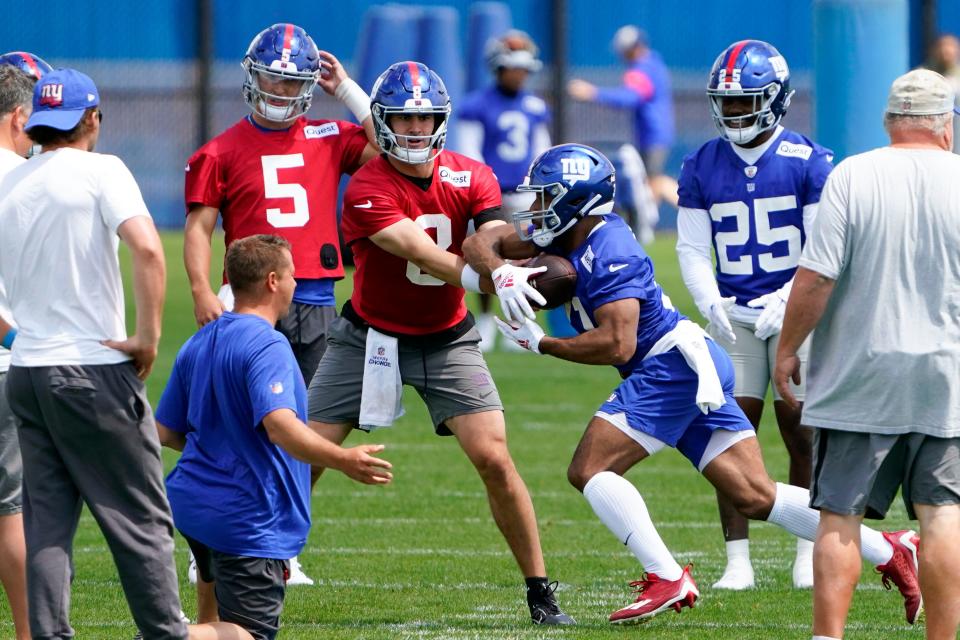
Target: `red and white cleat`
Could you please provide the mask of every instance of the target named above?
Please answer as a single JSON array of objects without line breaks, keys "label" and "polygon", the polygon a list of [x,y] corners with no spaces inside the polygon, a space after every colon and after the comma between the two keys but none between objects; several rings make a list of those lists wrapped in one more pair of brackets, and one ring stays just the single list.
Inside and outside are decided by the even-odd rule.
[{"label": "red and white cleat", "polygon": [[877,571],[882,574],[882,581],[885,588],[891,589],[891,582],[896,585],[904,599],[905,612],[908,623],[915,624],[923,612],[923,603],[918,580],[918,549],[920,540],[917,534],[911,530],[893,532],[881,532],[885,539],[890,543],[894,550],[891,559],[885,564],[876,567]]},{"label": "red and white cleat", "polygon": [[666,581],[654,574],[647,574],[640,580],[630,583],[630,586],[635,588],[638,596],[635,602],[611,614],[610,622],[614,624],[633,624],[645,622],[662,612],[672,608],[679,613],[683,607],[693,608],[695,602],[699,596],[699,591],[690,572],[691,565],[687,565],[678,581]]}]

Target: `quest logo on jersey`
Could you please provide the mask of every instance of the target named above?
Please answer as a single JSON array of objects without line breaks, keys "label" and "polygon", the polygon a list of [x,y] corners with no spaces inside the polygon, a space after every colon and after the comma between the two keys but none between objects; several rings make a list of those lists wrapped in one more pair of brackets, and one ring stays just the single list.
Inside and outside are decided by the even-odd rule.
[{"label": "quest logo on jersey", "polygon": [[448,167],[440,166],[438,172],[439,177],[442,182],[447,182],[457,187],[469,187],[471,183],[471,176],[472,172],[470,170],[456,171]]},{"label": "quest logo on jersey", "polygon": [[305,126],[303,130],[306,139],[312,139],[325,137],[339,134],[339,127],[337,123],[329,123],[321,125],[315,125]]},{"label": "quest logo on jersey", "polygon": [[793,157],[808,160],[813,151],[811,146],[800,144],[793,144],[785,141],[780,143],[775,154],[787,157]]}]

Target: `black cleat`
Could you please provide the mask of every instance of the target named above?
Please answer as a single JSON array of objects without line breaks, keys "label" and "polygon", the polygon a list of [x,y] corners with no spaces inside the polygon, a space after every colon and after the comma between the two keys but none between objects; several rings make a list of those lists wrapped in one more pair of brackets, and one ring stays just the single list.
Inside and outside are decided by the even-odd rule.
[{"label": "black cleat", "polygon": [[575,625],[576,621],[560,609],[554,594],[559,582],[555,581],[527,591],[527,601],[533,623],[539,625]]}]

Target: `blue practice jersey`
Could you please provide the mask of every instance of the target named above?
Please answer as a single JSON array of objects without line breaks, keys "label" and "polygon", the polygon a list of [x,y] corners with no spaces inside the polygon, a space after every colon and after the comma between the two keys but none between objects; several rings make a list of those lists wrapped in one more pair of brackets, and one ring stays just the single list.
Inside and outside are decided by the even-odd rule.
[{"label": "blue practice jersey", "polygon": [[653,263],[635,238],[628,225],[618,215],[610,214],[603,217],[604,222],[596,227],[587,239],[567,257],[577,270],[576,296],[571,301],[571,324],[579,334],[596,327],[595,311],[607,303],[634,297],[640,301],[640,314],[638,326],[636,352],[629,362],[617,368],[624,377],[638,365],[653,345],[664,335],[673,329],[684,316],[674,309],[654,278]]},{"label": "blue practice jersey", "polygon": [[536,128],[549,122],[550,114],[544,101],[524,90],[515,95],[506,94],[493,85],[486,89],[472,93],[465,98],[462,106],[458,107],[457,114],[461,120],[482,123],[484,133],[482,151],[483,161],[492,168],[498,179],[502,192],[513,191],[522,182],[533,159],[534,143],[534,133]]},{"label": "blue practice jersey", "polygon": [[647,54],[632,63],[623,76],[622,86],[616,87],[598,87],[596,99],[598,103],[617,108],[634,110],[635,144],[641,152],[660,146],[669,147],[673,142],[675,131],[671,82],[669,72],[659,53],[649,50]]},{"label": "blue practice jersey", "polygon": [[710,215],[714,247],[717,257],[717,282],[722,297],[734,296],[739,306],[778,289],[791,279],[795,273],[806,237],[803,221],[803,207],[819,202],[822,188],[832,168],[833,152],[797,133],[784,129],[754,165],[748,165],[732,150],[730,142],[720,138],[713,139],[685,158],[679,181],[679,206],[704,210]]},{"label": "blue practice jersey", "polygon": [[270,441],[262,425],[264,416],[278,409],[292,409],[302,421],[306,419],[306,391],[304,381],[288,341],[259,316],[226,312],[217,320],[206,325],[181,348],[157,411],[157,420],[167,427],[185,434],[187,442],[181,458],[167,478],[167,489],[175,524],[185,534],[220,552],[242,556],[288,559],[298,554],[306,541],[310,523],[310,468]]}]

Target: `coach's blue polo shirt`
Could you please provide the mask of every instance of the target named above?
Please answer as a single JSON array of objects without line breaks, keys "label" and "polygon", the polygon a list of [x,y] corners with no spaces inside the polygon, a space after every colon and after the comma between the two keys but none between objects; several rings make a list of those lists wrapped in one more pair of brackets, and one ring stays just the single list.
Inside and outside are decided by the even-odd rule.
[{"label": "coach's blue polo shirt", "polygon": [[167,478],[166,485],[176,527],[186,535],[218,551],[232,555],[282,559],[295,557],[304,546],[310,523],[310,468],[270,441],[261,423],[264,416],[275,410],[285,408],[293,410],[301,420],[306,421],[306,388],[289,342],[265,320],[253,315],[226,312],[217,320],[206,325],[181,348],[155,416],[162,425],[186,434],[186,445],[180,460]]}]

